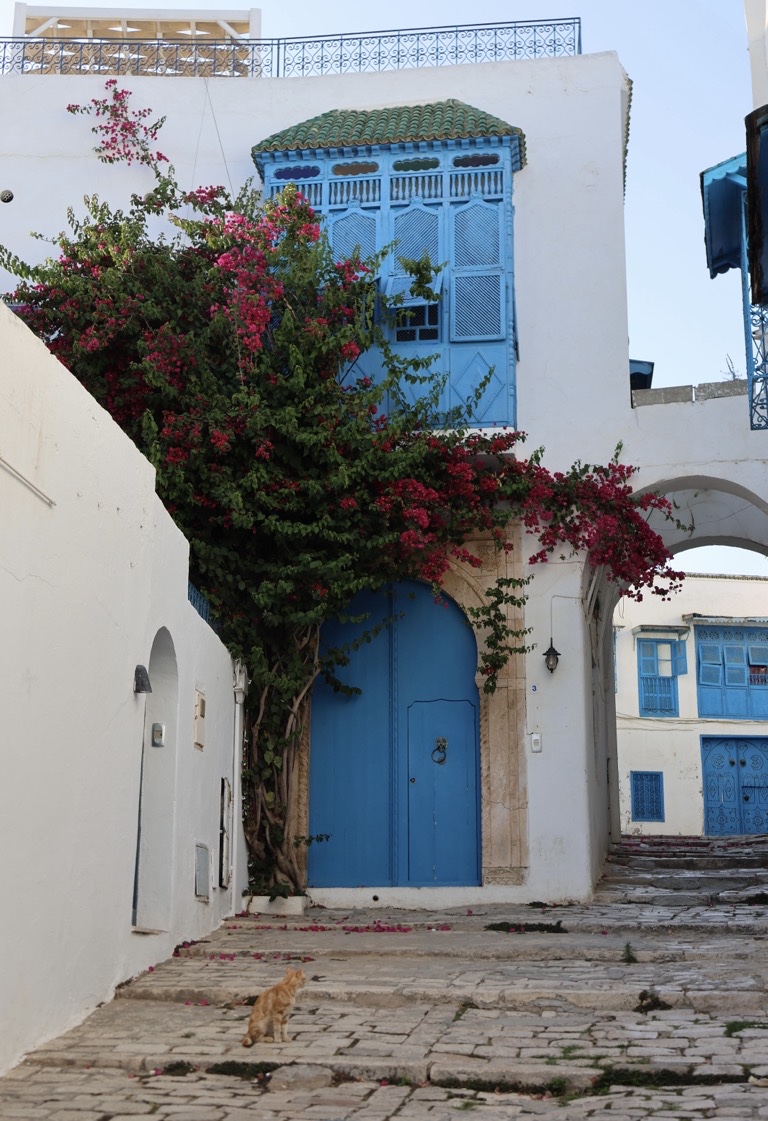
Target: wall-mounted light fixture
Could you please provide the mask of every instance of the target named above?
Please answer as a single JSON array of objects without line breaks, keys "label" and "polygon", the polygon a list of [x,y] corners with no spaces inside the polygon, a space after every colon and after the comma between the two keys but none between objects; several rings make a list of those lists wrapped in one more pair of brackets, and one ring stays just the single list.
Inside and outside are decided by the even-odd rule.
[{"label": "wall-mounted light fixture", "polygon": [[135,666],[134,687],[134,693],[151,693],[152,689],[147,669],[142,665]]},{"label": "wall-mounted light fixture", "polygon": [[560,654],[555,648],[553,644],[552,637],[550,637],[550,644],[548,649],[544,652],[545,664],[550,673],[554,673],[559,661]]}]

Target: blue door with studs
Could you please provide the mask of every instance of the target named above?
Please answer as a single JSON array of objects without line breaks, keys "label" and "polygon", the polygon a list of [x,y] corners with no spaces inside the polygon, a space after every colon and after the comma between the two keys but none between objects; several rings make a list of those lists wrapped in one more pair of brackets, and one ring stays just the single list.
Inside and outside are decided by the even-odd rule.
[{"label": "blue door with studs", "polygon": [[312,699],[309,800],[309,834],[330,836],[309,846],[308,884],[316,887],[455,886],[480,884],[478,691],[475,681],[477,654],[475,637],[462,611],[445,596],[436,603],[430,587],[409,580],[379,594],[363,593],[351,605],[349,616],[369,615],[364,621],[327,626],[322,637],[326,648],[352,643],[349,664],[338,671],[339,680],[360,693],[340,693],[323,680],[316,682]]},{"label": "blue door with studs", "polygon": [[704,802],[704,833],[711,836],[768,833],[768,737],[718,737],[702,736],[702,747]]}]

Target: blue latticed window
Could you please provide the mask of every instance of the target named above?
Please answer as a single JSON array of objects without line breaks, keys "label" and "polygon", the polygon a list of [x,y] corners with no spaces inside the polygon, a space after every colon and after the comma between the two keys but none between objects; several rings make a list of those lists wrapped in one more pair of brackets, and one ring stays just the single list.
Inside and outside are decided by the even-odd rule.
[{"label": "blue latticed window", "polygon": [[[272,135],[252,150],[268,197],[293,182],[323,218],[335,259],[349,258],[357,248],[364,258],[386,247],[393,247],[380,266],[379,288],[394,313],[388,321],[389,338],[396,355],[424,363],[444,385],[436,410],[439,416],[471,404],[473,426],[515,425],[517,345],[514,300],[512,176],[524,165],[524,138],[520,129],[462,102],[451,100],[413,106],[395,106],[379,110],[333,110]],[[414,294],[407,262],[427,258],[439,271],[430,285],[436,299]],[[378,380],[382,373],[381,354],[374,349],[356,358],[355,375]],[[405,393],[426,392],[412,386]]]},{"label": "blue latticed window", "polygon": [[763,720],[768,719],[768,629],[752,627],[716,627],[696,627],[699,716],[706,717],[743,718]]},{"label": "blue latticed window", "polygon": [[665,639],[637,639],[639,690],[639,710],[642,717],[677,717],[679,713],[677,676],[687,673],[686,647],[684,642]]},{"label": "blue latticed window", "polygon": [[639,771],[630,771],[631,815],[633,821],[644,822],[661,822],[665,821],[663,782],[663,772]]}]

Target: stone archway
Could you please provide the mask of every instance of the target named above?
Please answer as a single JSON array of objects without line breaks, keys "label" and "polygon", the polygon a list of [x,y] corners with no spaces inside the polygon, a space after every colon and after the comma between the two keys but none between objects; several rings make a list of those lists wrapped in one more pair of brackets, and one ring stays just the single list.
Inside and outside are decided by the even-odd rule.
[{"label": "stone archway", "polygon": [[[746,460],[742,465],[735,461],[724,474],[682,473],[645,486],[667,495],[673,505],[679,525],[656,518],[652,523],[675,556],[681,556],[689,550],[706,546],[727,546],[748,550],[768,557],[768,501],[754,490],[757,463]],[[605,699],[605,748],[608,766],[609,809],[612,839],[617,840],[621,834],[617,729],[613,690],[610,685],[614,662],[612,626],[606,626],[600,642],[601,682]],[[615,587],[602,580],[601,588],[604,610],[611,619],[619,599]],[[706,614],[706,605],[702,605],[702,614]]]}]

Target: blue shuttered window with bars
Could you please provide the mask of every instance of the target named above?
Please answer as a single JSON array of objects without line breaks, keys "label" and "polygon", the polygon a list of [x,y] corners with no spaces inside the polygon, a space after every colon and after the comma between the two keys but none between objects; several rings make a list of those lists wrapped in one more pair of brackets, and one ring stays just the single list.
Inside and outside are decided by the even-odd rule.
[{"label": "blue shuttered window with bars", "polygon": [[640,822],[661,822],[665,821],[664,805],[663,772],[639,771],[630,771],[631,812],[632,820]]},{"label": "blue shuttered window with bars", "polygon": [[768,719],[768,628],[719,626],[721,627],[696,627],[698,701],[699,715],[705,717],[742,718],[762,720]]},{"label": "blue shuttered window with bars", "polygon": [[639,710],[642,717],[677,717],[679,712],[677,677],[687,672],[687,663],[685,642],[666,639],[638,639],[637,646],[639,685]]}]

